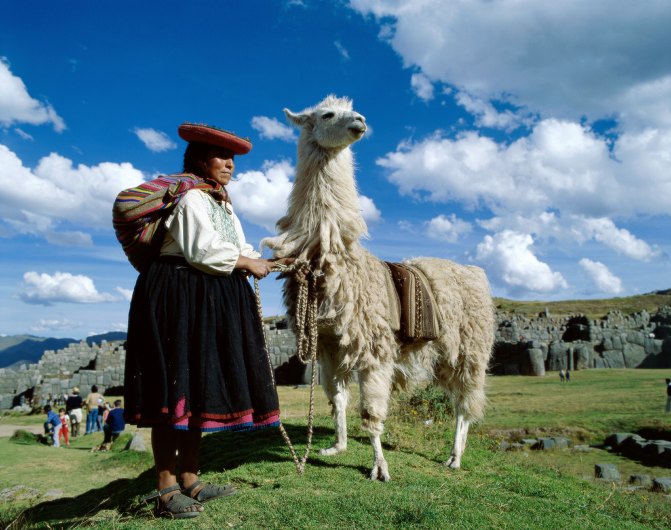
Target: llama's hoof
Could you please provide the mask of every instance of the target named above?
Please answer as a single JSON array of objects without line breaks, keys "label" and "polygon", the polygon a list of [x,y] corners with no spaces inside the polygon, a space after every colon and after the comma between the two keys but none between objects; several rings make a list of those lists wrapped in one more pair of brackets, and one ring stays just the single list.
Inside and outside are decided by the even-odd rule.
[{"label": "llama's hoof", "polygon": [[345,451],[346,447],[339,447],[334,445],[333,447],[322,449],[319,452],[320,455],[325,456],[332,456]]},{"label": "llama's hoof", "polygon": [[452,455],[448,460],[444,462],[444,465],[452,469],[459,469],[460,467],[460,458],[456,457],[457,456]]},{"label": "llama's hoof", "polygon": [[388,471],[388,466],[386,460],[384,460],[375,462],[372,470],[370,474],[370,479],[384,482],[388,482],[391,478]]}]

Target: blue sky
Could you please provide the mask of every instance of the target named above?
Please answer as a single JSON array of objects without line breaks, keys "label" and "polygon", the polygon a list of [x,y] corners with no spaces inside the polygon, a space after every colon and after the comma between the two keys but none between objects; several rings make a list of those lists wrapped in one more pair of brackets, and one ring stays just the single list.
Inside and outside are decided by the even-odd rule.
[{"label": "blue sky", "polygon": [[[237,159],[237,180],[229,189],[252,245],[268,234],[284,210],[294,172],[296,132],[287,125],[281,109],[303,110],[331,94],[350,96],[371,127],[365,138],[354,146],[361,207],[371,235],[365,246],[387,261],[427,254],[485,267],[495,295],[518,299],[563,299],[625,296],[671,287],[669,268],[671,218],[671,3],[663,1],[568,0],[558,3],[518,0],[457,2],[444,0],[258,1],[196,2],[4,2],[0,18],[0,303],[0,334],[84,337],[92,333],[125,329],[130,295],[136,276],[116,241],[111,224],[111,204],[119,190],[157,175],[180,171],[184,145],[176,129],[185,120],[212,124],[251,138],[252,153]],[[261,283],[265,314],[281,314],[280,283],[268,278]]]}]

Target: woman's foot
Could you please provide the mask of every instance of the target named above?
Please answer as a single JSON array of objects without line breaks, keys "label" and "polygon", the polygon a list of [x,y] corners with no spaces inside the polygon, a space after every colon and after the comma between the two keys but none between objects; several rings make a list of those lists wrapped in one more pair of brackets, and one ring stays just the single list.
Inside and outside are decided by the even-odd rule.
[{"label": "woman's foot", "polygon": [[154,495],[157,499],[156,506],[153,513],[158,517],[172,518],[176,519],[191,518],[197,517],[204,509],[201,503],[192,498],[181,493],[179,485],[174,485],[159,491]]},{"label": "woman's foot", "polygon": [[182,493],[200,503],[204,503],[217,498],[233,495],[236,491],[234,487],[230,485],[217,485],[204,483],[199,480],[195,480],[190,486],[183,489]]}]

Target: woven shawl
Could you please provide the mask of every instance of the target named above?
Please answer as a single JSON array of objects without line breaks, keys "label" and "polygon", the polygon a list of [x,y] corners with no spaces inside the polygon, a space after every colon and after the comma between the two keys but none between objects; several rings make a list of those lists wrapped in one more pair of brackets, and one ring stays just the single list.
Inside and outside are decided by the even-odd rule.
[{"label": "woven shawl", "polygon": [[162,221],[189,190],[199,189],[210,194],[217,200],[226,199],[227,195],[223,186],[206,181],[192,174],[175,174],[177,175],[161,176],[153,180],[132,188],[125,189],[118,194],[113,206],[113,224],[117,238],[130,262],[138,271],[142,271],[159,253],[165,228]]}]

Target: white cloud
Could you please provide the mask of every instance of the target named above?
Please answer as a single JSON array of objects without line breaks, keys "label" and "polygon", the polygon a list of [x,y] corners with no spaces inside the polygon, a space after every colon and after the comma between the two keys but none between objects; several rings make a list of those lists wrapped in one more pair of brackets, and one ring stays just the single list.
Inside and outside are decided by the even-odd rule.
[{"label": "white cloud", "polygon": [[671,181],[668,177],[668,154],[671,150],[671,131],[648,131],[638,134],[623,134],[615,143],[611,152],[606,140],[595,135],[587,126],[548,118],[538,123],[528,137],[521,138],[507,145],[499,145],[492,139],[472,131],[464,133],[454,139],[443,137],[440,132],[419,142],[402,142],[396,150],[378,159],[377,163],[389,170],[389,180],[397,185],[402,194],[426,194],[431,201],[444,202],[451,200],[486,206],[499,215],[519,211],[522,199],[525,211],[536,214],[553,208],[567,214],[580,214],[593,217],[616,215],[624,217],[642,214],[667,214],[671,209]]},{"label": "white cloud", "polygon": [[274,227],[277,220],[285,214],[287,209],[287,200],[292,187],[292,181],[295,171],[294,167],[287,161],[265,162],[261,171],[250,171],[238,174],[238,180],[230,182],[228,187],[235,211],[251,222],[274,232]]},{"label": "white cloud", "polygon": [[271,118],[264,116],[254,116],[251,121],[251,126],[259,132],[261,138],[270,139],[268,140],[278,139],[287,142],[292,142],[296,140],[297,136],[294,129],[280,122],[275,118]]},{"label": "white cloud", "polygon": [[341,42],[337,41],[334,41],[334,45],[338,51],[344,61],[349,61],[350,57],[348,50],[343,46]]},{"label": "white cloud", "polygon": [[402,58],[405,66],[418,68],[433,80],[448,84],[472,96],[485,100],[506,100],[546,116],[576,119],[586,116],[590,119],[615,116],[635,122],[643,115],[645,124],[671,125],[671,112],[668,105],[671,93],[670,63],[666,58],[671,47],[671,33],[668,29],[671,18],[671,2],[650,2],[642,10],[637,3],[600,0],[585,2],[572,0],[556,3],[521,0],[450,2],[431,0],[400,2],[396,0],[350,0],[350,6],[363,14],[374,14],[382,27],[382,35]]},{"label": "white cloud", "polygon": [[21,138],[25,140],[32,141],[34,140],[33,136],[28,133],[17,127],[14,130]]},{"label": "white cloud", "polygon": [[60,246],[81,247],[93,247],[93,241],[91,235],[80,231],[47,231],[44,235],[47,241],[52,244]]},{"label": "white cloud", "polygon": [[508,110],[501,112],[497,111],[491,103],[482,99],[473,97],[463,92],[459,92],[455,97],[458,104],[476,117],[476,125],[480,127],[486,127],[499,129],[503,129],[509,131],[513,130],[529,120],[519,114]]},{"label": "white cloud", "polygon": [[613,221],[607,218],[590,218],[576,217],[572,231],[576,234],[577,239],[584,238],[590,238],[602,243],[612,249],[631,258],[643,261],[649,261],[661,254],[658,248],[654,248],[644,241],[636,237],[627,230],[617,228]]},{"label": "white cloud", "polygon": [[93,303],[117,301],[116,297],[110,294],[98,292],[91,278],[81,275],[73,275],[69,273],[57,272],[53,275],[29,271],[23,275],[23,290],[20,294],[21,301],[31,304],[51,305],[56,302],[77,303]]},{"label": "white cloud", "polygon": [[0,125],[7,127],[15,123],[24,123],[36,125],[51,123],[56,131],[60,132],[66,128],[63,120],[50,104],[41,102],[31,97],[22,79],[12,73],[6,58],[0,56]]},{"label": "white cloud", "polygon": [[166,133],[150,128],[139,128],[137,127],[133,129],[134,133],[151,152],[161,152],[173,149],[178,146],[170,139]]},{"label": "white cloud", "polygon": [[64,319],[60,320],[56,319],[41,319],[31,326],[31,331],[36,332],[42,332],[56,330],[62,330],[73,329],[78,327],[83,324],[80,322],[75,322],[68,319]]},{"label": "white cloud", "polygon": [[411,77],[411,86],[415,94],[424,101],[431,101],[434,97],[434,87],[432,82],[428,76],[420,72],[421,73],[413,73]]},{"label": "white cloud", "polygon": [[25,167],[17,155],[0,143],[0,187],[4,190],[0,197],[0,224],[4,224],[15,232],[41,235],[64,244],[87,245],[91,243],[90,236],[79,231],[59,230],[60,224],[67,222],[97,229],[109,229],[111,222],[111,208],[116,195],[123,189],[143,183],[143,174],[128,163],[103,162],[95,166],[73,165],[72,161],[55,153],[42,158],[34,170]]},{"label": "white cloud", "polygon": [[593,281],[598,292],[602,292],[610,294],[618,294],[622,292],[622,285],[621,280],[610,271],[607,266],[600,262],[596,262],[586,258],[580,260],[579,264],[585,272],[591,281]]},{"label": "white cloud", "polygon": [[426,222],[428,236],[434,239],[447,241],[454,244],[461,236],[471,231],[472,227],[470,223],[457,218],[455,214],[451,214],[448,218],[443,213]]},{"label": "white cloud", "polygon": [[358,195],[359,206],[363,217],[365,221],[369,222],[373,222],[378,221],[381,217],[381,212],[376,206],[373,200],[366,196],[362,195]]},{"label": "white cloud", "polygon": [[123,300],[130,301],[131,301],[132,298],[133,290],[124,288],[117,286],[115,289],[121,296]]},{"label": "white cloud", "polygon": [[511,293],[519,294],[526,293],[548,293],[567,288],[568,284],[560,273],[552,271],[548,265],[538,259],[532,250],[533,238],[528,234],[505,230],[492,236],[487,235],[477,247],[476,260],[484,265],[491,280],[503,286]]},{"label": "white cloud", "polygon": [[501,231],[505,229],[529,233],[540,239],[547,241],[554,239],[564,244],[569,243],[584,243],[588,241],[594,241],[630,258],[647,262],[662,255],[661,250],[656,246],[652,246],[625,229],[617,227],[611,219],[604,217],[598,218],[588,217],[584,215],[571,215],[561,216],[554,212],[542,212],[536,215],[525,215],[511,212],[504,216],[499,216],[477,221],[478,225],[487,230],[493,232]]}]

